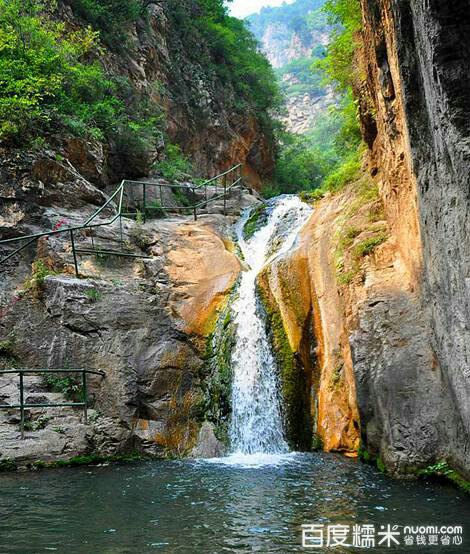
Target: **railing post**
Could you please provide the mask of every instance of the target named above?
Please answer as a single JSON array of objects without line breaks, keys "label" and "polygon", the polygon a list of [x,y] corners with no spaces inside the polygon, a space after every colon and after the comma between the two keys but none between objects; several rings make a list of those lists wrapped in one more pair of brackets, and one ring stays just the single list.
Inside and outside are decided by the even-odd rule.
[{"label": "railing post", "polygon": [[146,221],[146,183],[143,183],[143,218],[144,224]]},{"label": "railing post", "polygon": [[224,193],[223,204],[223,215],[226,216],[226,208],[227,184],[227,176],[226,174],[223,178]]},{"label": "railing post", "polygon": [[120,232],[120,236],[121,244],[122,246],[124,242],[123,239],[123,231],[122,220],[122,216],[123,215],[119,214],[119,218]]},{"label": "railing post", "polygon": [[160,205],[160,206],[163,210],[163,199],[162,186],[160,183],[159,188]]},{"label": "railing post", "polygon": [[196,195],[194,187],[192,187],[192,191],[193,203],[194,219],[196,222],[197,218],[197,208]]},{"label": "railing post", "polygon": [[75,271],[76,277],[79,277],[78,265],[76,253],[75,248],[75,244],[74,239],[73,230],[70,230],[70,237],[71,241],[72,249],[73,254]]},{"label": "railing post", "polygon": [[84,413],[84,420],[85,426],[87,423],[87,407],[88,402],[87,387],[87,382],[86,371],[82,371],[82,383],[83,393]]},{"label": "railing post", "polygon": [[19,372],[20,384],[20,421],[21,439],[24,440],[24,421],[25,417],[24,408],[24,391],[23,372]]}]

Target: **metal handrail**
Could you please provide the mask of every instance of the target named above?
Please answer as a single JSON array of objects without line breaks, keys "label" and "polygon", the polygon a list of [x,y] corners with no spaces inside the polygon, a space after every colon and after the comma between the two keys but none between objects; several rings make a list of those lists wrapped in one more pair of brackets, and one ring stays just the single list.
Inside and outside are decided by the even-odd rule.
[{"label": "metal handrail", "polygon": [[[164,214],[168,211],[182,211],[191,210],[196,221],[198,208],[206,207],[213,201],[224,198],[223,213],[226,214],[226,203],[228,193],[242,181],[241,172],[242,164],[238,164],[199,185],[184,185],[147,181],[123,180],[119,186],[101,207],[87,218],[84,223],[29,235],[7,239],[0,241],[0,245],[21,241],[28,241],[0,260],[0,272],[2,264],[26,248],[35,241],[41,238],[65,233],[69,233],[76,277],[80,277],[77,254],[87,254],[94,253],[98,254],[115,255],[134,258],[148,258],[148,256],[123,252],[95,250],[93,243],[93,249],[80,249],[75,247],[75,241],[74,232],[86,229],[111,225],[119,219],[121,245],[124,241],[123,238],[122,217],[128,217],[137,216],[139,209],[134,212],[124,211],[124,190],[129,185],[137,185],[142,186],[142,197],[141,212],[145,221],[147,213],[153,210],[161,210]],[[185,206],[163,206],[163,188],[174,189],[183,189],[192,193],[192,202]],[[102,222],[93,222],[108,206],[110,206],[119,194],[117,213],[109,220]],[[159,191],[160,205],[152,206],[147,204],[147,187],[158,187]],[[216,195],[208,198],[207,187],[215,182]],[[205,193],[205,199],[197,201],[196,192],[202,189]],[[235,174],[235,180],[227,186],[227,177],[231,174]],[[218,195],[218,183],[221,178],[223,192]]]},{"label": "metal handrail", "polygon": [[[24,439],[24,424],[25,414],[24,412],[26,408],[72,407],[83,407],[84,413],[84,423],[87,424],[88,419],[87,415],[88,405],[87,380],[87,374],[91,374],[98,375],[102,377],[106,377],[106,373],[100,370],[78,369],[16,369],[0,370],[0,376],[6,374],[19,374],[20,404],[14,404],[0,405],[0,409],[11,409],[20,408],[20,421],[21,439]],[[45,374],[48,373],[82,373],[82,402],[43,403],[31,404],[25,403],[24,398],[24,374]]]}]

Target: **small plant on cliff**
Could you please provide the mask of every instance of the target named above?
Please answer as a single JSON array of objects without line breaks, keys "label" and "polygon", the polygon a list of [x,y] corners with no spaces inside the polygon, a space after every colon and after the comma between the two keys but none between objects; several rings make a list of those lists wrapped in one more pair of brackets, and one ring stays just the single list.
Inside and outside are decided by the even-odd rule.
[{"label": "small plant on cliff", "polygon": [[33,262],[32,267],[32,273],[30,278],[26,282],[24,286],[24,290],[29,292],[35,298],[39,298],[43,292],[45,279],[47,276],[56,274],[54,270],[46,264],[44,260],[40,259]]},{"label": "small plant on cliff", "polygon": [[10,369],[16,367],[18,363],[18,359],[15,353],[15,338],[13,333],[9,333],[11,334],[5,339],[0,341],[0,368]]},{"label": "small plant on cliff", "polygon": [[102,293],[98,290],[95,288],[91,288],[93,289],[87,289],[85,293],[88,299],[93,303],[95,303],[99,301],[102,297]]},{"label": "small plant on cliff", "polygon": [[387,240],[388,236],[386,232],[382,232],[374,236],[368,238],[360,242],[354,247],[353,251],[353,255],[357,258],[363,257],[371,254],[375,249],[378,246]]},{"label": "small plant on cliff", "polygon": [[51,418],[43,415],[37,419],[33,421],[33,420],[26,421],[24,425],[24,429],[30,431],[36,431],[41,430],[47,427],[47,425]]},{"label": "small plant on cliff", "polygon": [[14,346],[14,342],[12,338],[7,338],[9,339],[1,340],[0,343],[0,356],[5,357],[3,356],[8,356],[12,355],[13,350]]},{"label": "small plant on cliff", "polygon": [[182,180],[186,178],[191,177],[192,169],[191,163],[189,161],[183,154],[179,146],[174,144],[167,144],[165,150],[165,159],[162,160],[154,164],[154,170],[166,179],[170,181],[178,180]]},{"label": "small plant on cliff", "polygon": [[81,378],[74,375],[54,374],[52,373],[44,375],[43,380],[44,386],[50,391],[64,394],[65,398],[72,401],[77,402],[82,401],[82,385]]},{"label": "small plant on cliff", "polygon": [[455,470],[454,471],[444,459],[423,469],[421,469],[416,472],[418,476],[427,478],[432,477],[442,478],[452,483],[464,491],[470,494],[470,481],[467,480]]}]

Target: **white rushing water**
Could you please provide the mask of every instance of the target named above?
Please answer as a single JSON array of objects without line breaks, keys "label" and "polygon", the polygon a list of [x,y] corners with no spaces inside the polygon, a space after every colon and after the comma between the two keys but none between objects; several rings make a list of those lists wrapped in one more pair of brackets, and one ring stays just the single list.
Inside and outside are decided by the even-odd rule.
[{"label": "white rushing water", "polygon": [[[242,276],[239,288],[239,295],[232,308],[234,319],[237,326],[236,341],[232,354],[233,383],[232,388],[232,416],[230,430],[232,453],[226,461],[243,464],[276,462],[276,458],[288,452],[288,446],[283,431],[280,395],[275,363],[256,297],[256,277],[267,263],[292,247],[300,229],[311,213],[311,209],[296,196],[281,196],[274,201],[266,224],[262,227],[249,239],[245,241],[243,237],[243,227],[249,215],[245,215],[238,226],[238,236],[239,244],[249,268]],[[273,239],[276,239],[276,252],[272,255]]]}]

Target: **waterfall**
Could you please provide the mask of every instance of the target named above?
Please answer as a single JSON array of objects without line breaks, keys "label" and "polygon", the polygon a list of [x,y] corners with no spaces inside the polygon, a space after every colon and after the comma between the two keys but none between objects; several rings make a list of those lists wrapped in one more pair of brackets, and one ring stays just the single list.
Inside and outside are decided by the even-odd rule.
[{"label": "waterfall", "polygon": [[237,230],[239,244],[249,268],[242,274],[238,297],[231,308],[237,328],[235,344],[231,358],[233,372],[232,395],[232,416],[230,428],[230,436],[232,453],[245,455],[258,454],[281,454],[289,451],[283,431],[280,394],[275,364],[262,315],[259,309],[256,296],[256,278],[265,265],[277,256],[289,250],[293,245],[299,230],[311,213],[311,209],[296,196],[281,196],[269,202],[268,208],[269,212],[267,223],[245,241],[243,234],[243,228],[249,216],[249,212],[240,220]]}]

